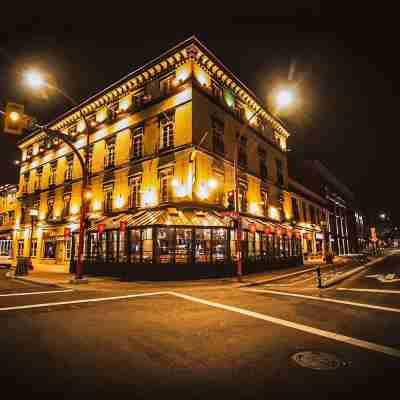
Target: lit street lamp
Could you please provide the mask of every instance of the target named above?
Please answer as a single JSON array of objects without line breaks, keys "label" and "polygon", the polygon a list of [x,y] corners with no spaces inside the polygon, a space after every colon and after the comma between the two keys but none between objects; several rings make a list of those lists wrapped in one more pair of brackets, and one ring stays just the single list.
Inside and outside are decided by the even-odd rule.
[{"label": "lit street lamp", "polygon": [[[74,282],[78,283],[83,281],[83,252],[86,224],[87,200],[91,198],[91,191],[88,185],[87,163],[88,159],[87,156],[89,145],[89,126],[85,117],[80,109],[80,114],[85,124],[87,132],[87,136],[84,159],[77,148],[70,139],[69,136],[59,131],[53,130],[45,126],[35,125],[39,128],[44,130],[49,136],[58,138],[67,144],[77,156],[78,159],[81,165],[82,173],[81,205],[80,216],[80,222],[78,244],[78,252],[76,265],[75,278]],[[24,83],[31,88],[36,90],[45,87],[55,90],[63,96],[74,106],[78,106],[79,103],[58,87],[49,83],[39,71],[33,70],[28,70],[23,75]]]}]

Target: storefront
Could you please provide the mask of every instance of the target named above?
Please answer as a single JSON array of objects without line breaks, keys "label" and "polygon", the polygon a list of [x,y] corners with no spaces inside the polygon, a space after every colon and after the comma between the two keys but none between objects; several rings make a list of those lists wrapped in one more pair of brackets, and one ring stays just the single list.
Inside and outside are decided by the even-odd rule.
[{"label": "storefront", "polygon": [[12,233],[3,233],[1,234],[0,235],[0,254],[1,256],[5,256],[12,257],[13,255],[13,244]]},{"label": "storefront", "polygon": [[[181,211],[164,209],[155,211],[144,211],[134,215],[124,215],[112,218],[107,218],[97,221],[89,227],[84,248],[84,258],[86,263],[120,264],[187,265],[187,266],[232,264],[236,259],[236,247],[237,243],[236,234],[232,218],[214,211],[201,211],[189,210]],[[301,257],[300,234],[295,235],[290,228],[285,228],[259,220],[242,217],[242,237],[240,241],[242,256],[244,262],[271,263],[275,260],[283,261]],[[76,232],[73,236],[72,255],[72,261],[76,258],[78,234]]]}]

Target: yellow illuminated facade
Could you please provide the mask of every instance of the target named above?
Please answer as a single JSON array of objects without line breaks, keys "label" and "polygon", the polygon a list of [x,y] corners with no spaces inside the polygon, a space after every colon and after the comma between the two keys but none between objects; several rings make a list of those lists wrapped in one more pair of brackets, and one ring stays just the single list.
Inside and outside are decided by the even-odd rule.
[{"label": "yellow illuminated facade", "polygon": [[[206,226],[201,213],[210,211],[218,213],[218,221],[229,229],[232,225],[227,214],[228,192],[235,189],[234,162],[237,153],[239,169],[239,206],[245,226],[256,220],[259,233],[269,225],[274,233],[279,228],[288,229],[292,216],[291,201],[288,186],[286,143],[289,135],[284,126],[265,109],[255,95],[222,65],[210,51],[195,38],[190,38],[82,104],[76,109],[54,121],[52,127],[68,135],[85,158],[90,172],[89,179],[92,195],[89,201],[89,227],[103,224],[113,226],[111,218],[134,215],[140,212],[164,212],[171,214],[162,222],[168,225],[176,213],[196,212],[195,223]],[[16,222],[15,243],[21,243],[32,223],[28,210],[34,208],[38,210],[38,217],[33,220],[33,239],[37,248],[34,255],[43,262],[67,264],[73,250],[71,238],[78,228],[82,178],[82,171],[77,158],[65,144],[56,140],[51,141],[43,132],[35,131],[19,143],[22,153]],[[25,241],[22,254],[29,255],[32,245]],[[145,242],[141,248],[141,260],[148,249]],[[118,243],[118,257],[125,251]],[[89,241],[85,247],[88,252],[92,245]],[[232,243],[229,258],[234,252]],[[154,248],[154,234],[160,234],[152,230]],[[150,232],[141,231],[143,237]],[[116,234],[119,243],[121,232]],[[176,243],[180,240],[176,232]]]},{"label": "yellow illuminated facade", "polygon": [[6,256],[13,257],[14,255],[15,249],[13,245],[13,237],[15,225],[15,214],[17,206],[16,196],[18,191],[17,185],[12,185],[8,184],[0,186],[0,256]]}]

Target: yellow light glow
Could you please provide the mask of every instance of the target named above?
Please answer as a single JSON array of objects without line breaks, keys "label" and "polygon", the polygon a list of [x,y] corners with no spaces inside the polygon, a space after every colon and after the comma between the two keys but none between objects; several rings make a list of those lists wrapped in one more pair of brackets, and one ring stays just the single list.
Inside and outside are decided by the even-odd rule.
[{"label": "yellow light glow", "polygon": [[209,189],[213,189],[217,188],[217,180],[213,178],[210,178],[208,181],[208,187]]},{"label": "yellow light glow", "polygon": [[279,214],[279,210],[275,207],[271,206],[270,208],[269,206],[269,214],[270,218],[277,220],[279,220],[280,215]]},{"label": "yellow light glow", "polygon": [[45,212],[41,212],[43,213],[40,213],[40,215],[39,219],[43,221],[44,219],[45,221],[46,216]]},{"label": "yellow light glow", "polygon": [[257,203],[254,202],[250,204],[250,213],[253,214],[258,214],[259,212],[259,205],[258,207]]},{"label": "yellow light glow", "polygon": [[126,97],[122,99],[121,100],[119,104],[119,108],[123,111],[127,111],[131,105],[132,102],[131,97]]},{"label": "yellow light glow", "polygon": [[183,83],[189,77],[190,73],[189,67],[184,67],[186,68],[181,68],[178,72],[177,70],[175,81],[174,83],[176,84]]},{"label": "yellow light glow", "polygon": [[71,206],[71,213],[72,215],[76,215],[79,211],[79,207],[75,204]]},{"label": "yellow light glow", "polygon": [[99,200],[95,200],[93,203],[92,207],[93,211],[97,211],[101,209],[101,204]]},{"label": "yellow light glow", "polygon": [[107,108],[103,108],[103,109],[99,111],[96,115],[96,121],[99,123],[101,123],[105,121],[108,115],[108,112]]},{"label": "yellow light glow", "polygon": [[179,186],[175,188],[175,192],[177,197],[185,197],[187,195],[187,191],[184,185],[179,185]]},{"label": "yellow light glow", "polygon": [[93,194],[90,188],[87,188],[85,191],[85,195],[84,195],[86,200],[90,200],[91,199]]},{"label": "yellow light glow", "polygon": [[84,120],[80,120],[77,125],[77,132],[79,133],[83,133],[85,131],[86,127],[85,121]]},{"label": "yellow light glow", "polygon": [[20,114],[18,112],[14,111],[12,111],[11,113],[10,111],[9,117],[12,122],[17,122],[20,118]]},{"label": "yellow light glow", "polygon": [[197,192],[197,196],[202,200],[206,199],[209,195],[209,193],[206,186],[203,181],[203,183],[201,183]]},{"label": "yellow light glow", "polygon": [[124,200],[123,196],[118,196],[116,199],[116,207],[118,208],[122,208],[124,205]]},{"label": "yellow light glow", "polygon": [[156,201],[156,196],[155,189],[153,188],[149,188],[148,190],[144,192],[143,197],[143,206],[150,206],[155,205]]},{"label": "yellow light glow", "polygon": [[195,77],[199,84],[203,86],[209,86],[210,84],[210,79],[206,72],[200,69],[196,69],[195,73]]},{"label": "yellow light glow", "polygon": [[45,85],[45,81],[42,75],[38,71],[34,70],[28,70],[24,75],[24,82],[29,86],[34,89],[37,89]]},{"label": "yellow light glow", "polygon": [[173,178],[171,182],[172,187],[177,188],[179,185],[179,180],[177,178]]}]

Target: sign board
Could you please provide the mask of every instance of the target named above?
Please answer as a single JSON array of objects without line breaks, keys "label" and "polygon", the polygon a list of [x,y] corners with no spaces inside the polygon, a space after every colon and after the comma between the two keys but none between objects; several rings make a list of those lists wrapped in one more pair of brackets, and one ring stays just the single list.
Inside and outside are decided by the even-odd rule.
[{"label": "sign board", "polygon": [[370,228],[371,232],[371,240],[375,242],[378,240],[376,232],[376,228],[374,227],[372,227]]}]

